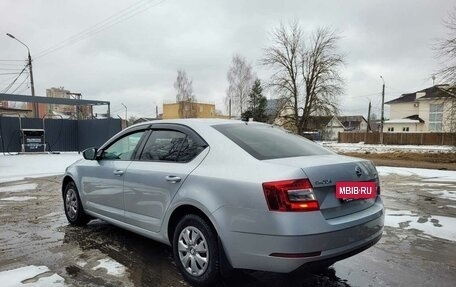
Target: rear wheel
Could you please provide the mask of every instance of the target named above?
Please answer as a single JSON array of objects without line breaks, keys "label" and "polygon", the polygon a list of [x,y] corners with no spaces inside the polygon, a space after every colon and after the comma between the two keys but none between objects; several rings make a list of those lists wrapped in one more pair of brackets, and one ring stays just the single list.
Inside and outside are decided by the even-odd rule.
[{"label": "rear wheel", "polygon": [[63,196],[64,204],[65,214],[69,223],[73,225],[80,226],[87,224],[90,220],[89,216],[86,215],[83,209],[76,185],[72,182],[69,182],[65,187]]},{"label": "rear wheel", "polygon": [[219,278],[219,255],[217,243],[217,237],[211,226],[203,219],[199,216],[190,214],[183,217],[179,222],[174,233],[173,240],[173,248],[174,258],[177,265],[184,278],[190,283],[197,286],[212,286]]}]

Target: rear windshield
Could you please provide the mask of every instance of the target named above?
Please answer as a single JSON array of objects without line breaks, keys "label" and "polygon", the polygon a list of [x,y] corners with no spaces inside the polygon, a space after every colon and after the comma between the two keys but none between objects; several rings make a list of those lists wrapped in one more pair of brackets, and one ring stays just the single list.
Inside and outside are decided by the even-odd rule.
[{"label": "rear windshield", "polygon": [[331,152],[316,144],[300,136],[294,135],[274,126],[250,123],[248,124],[243,123],[239,124],[230,124],[218,125],[212,126],[217,130],[230,139],[254,157],[261,160],[281,158],[304,156],[332,154]]}]

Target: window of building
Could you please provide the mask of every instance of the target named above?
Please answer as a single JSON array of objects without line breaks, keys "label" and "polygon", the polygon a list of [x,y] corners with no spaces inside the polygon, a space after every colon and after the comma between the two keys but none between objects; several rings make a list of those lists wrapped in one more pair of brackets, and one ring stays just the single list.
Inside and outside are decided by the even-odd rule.
[{"label": "window of building", "polygon": [[403,127],[403,131],[408,132],[409,131],[409,127]]},{"label": "window of building", "polygon": [[394,127],[389,127],[388,130],[389,132],[393,132],[394,131]]},{"label": "window of building", "polygon": [[443,104],[430,104],[429,121],[429,130],[432,131],[442,131],[443,110]]}]

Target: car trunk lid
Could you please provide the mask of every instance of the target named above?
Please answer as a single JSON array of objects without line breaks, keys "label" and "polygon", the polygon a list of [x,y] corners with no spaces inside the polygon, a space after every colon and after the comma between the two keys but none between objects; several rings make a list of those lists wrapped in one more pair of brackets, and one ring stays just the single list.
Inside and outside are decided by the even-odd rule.
[{"label": "car trunk lid", "polygon": [[343,200],[336,198],[336,192],[335,187],[337,182],[350,182],[373,181],[378,185],[378,175],[374,166],[370,161],[338,155],[320,155],[316,156],[308,156],[267,160],[265,162],[301,168],[305,175],[310,181],[320,206],[320,210],[325,218],[328,219],[339,217],[360,211],[369,207],[375,203],[375,199]]}]

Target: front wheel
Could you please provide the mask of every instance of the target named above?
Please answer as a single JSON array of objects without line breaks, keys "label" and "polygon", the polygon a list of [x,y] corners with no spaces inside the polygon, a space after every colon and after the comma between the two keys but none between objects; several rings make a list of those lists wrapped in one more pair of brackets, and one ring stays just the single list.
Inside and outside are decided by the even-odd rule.
[{"label": "front wheel", "polygon": [[90,219],[85,213],[82,206],[78,191],[74,182],[69,182],[65,187],[63,196],[64,204],[65,214],[69,223],[73,225],[80,226],[85,225]]},{"label": "front wheel", "polygon": [[217,237],[211,226],[203,219],[196,215],[190,214],[183,217],[179,222],[174,233],[173,240],[173,252],[175,261],[184,278],[193,285],[200,286],[212,286],[219,278],[219,256],[217,242]]}]

